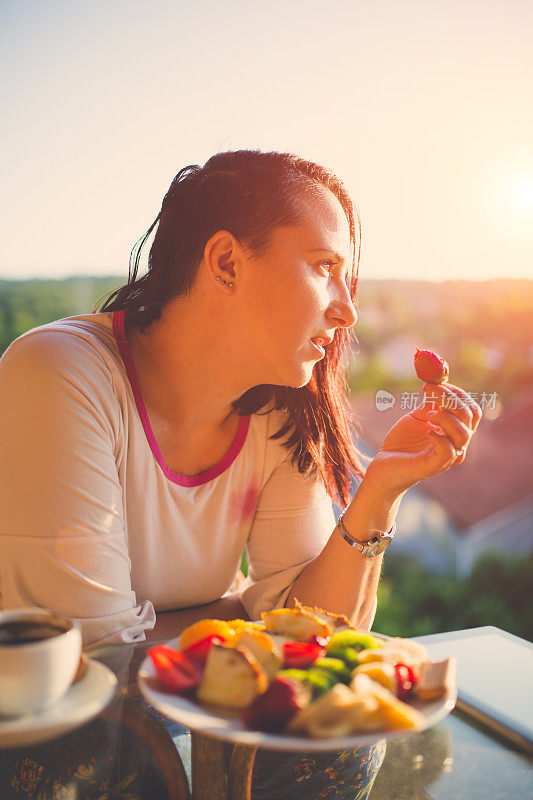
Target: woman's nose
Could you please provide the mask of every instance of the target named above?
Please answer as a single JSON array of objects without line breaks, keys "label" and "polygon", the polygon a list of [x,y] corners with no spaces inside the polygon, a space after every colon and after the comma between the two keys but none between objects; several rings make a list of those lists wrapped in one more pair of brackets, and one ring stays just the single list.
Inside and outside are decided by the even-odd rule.
[{"label": "woman's nose", "polygon": [[343,299],[338,298],[331,303],[329,310],[329,316],[336,326],[337,327],[350,328],[357,322],[358,316],[356,309],[348,291]]}]

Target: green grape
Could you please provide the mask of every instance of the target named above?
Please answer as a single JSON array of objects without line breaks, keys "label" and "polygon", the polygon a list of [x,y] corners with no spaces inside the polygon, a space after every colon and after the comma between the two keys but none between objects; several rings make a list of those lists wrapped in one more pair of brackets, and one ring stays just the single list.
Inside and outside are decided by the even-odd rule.
[{"label": "green grape", "polygon": [[307,682],[312,688],[314,697],[317,697],[327,692],[338,682],[338,678],[335,673],[313,666],[307,670]]},{"label": "green grape", "polygon": [[294,668],[289,668],[281,670],[276,674],[280,677],[284,677],[305,682],[307,681],[307,670]]},{"label": "green grape", "polygon": [[326,648],[329,654],[349,647],[359,651],[367,649],[372,649],[382,647],[383,643],[377,640],[369,634],[349,630],[345,630],[340,632],[333,634]]},{"label": "green grape", "polygon": [[350,682],[352,675],[352,671],[345,663],[342,659],[333,657],[322,657],[324,658],[319,658],[314,662],[313,667],[322,669],[335,675],[337,680],[346,683]]}]

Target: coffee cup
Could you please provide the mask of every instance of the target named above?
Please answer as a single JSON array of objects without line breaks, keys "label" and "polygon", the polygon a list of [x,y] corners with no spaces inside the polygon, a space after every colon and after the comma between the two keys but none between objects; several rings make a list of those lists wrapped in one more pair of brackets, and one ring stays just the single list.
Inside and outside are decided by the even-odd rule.
[{"label": "coffee cup", "polygon": [[38,711],[54,703],[64,695],[73,681],[80,661],[82,642],[80,629],[74,621],[63,615],[37,608],[0,611],[0,716],[15,716]]}]

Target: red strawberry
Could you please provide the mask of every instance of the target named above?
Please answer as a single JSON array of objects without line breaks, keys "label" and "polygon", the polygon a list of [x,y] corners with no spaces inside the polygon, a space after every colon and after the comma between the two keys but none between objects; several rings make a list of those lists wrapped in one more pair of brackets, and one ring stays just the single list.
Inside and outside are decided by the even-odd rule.
[{"label": "red strawberry", "polygon": [[184,651],[188,658],[192,660],[196,664],[204,668],[208,655],[213,643],[220,644],[224,643],[225,639],[217,634],[212,634],[195,642]]},{"label": "red strawberry", "polygon": [[397,696],[402,700],[412,694],[418,681],[418,675],[411,667],[402,663],[396,663],[394,667],[397,683]]},{"label": "red strawberry", "polygon": [[421,350],[417,348],[414,358],[414,364],[416,373],[419,379],[427,383],[438,384],[442,384],[447,382],[449,377],[449,367],[447,362],[440,356],[433,351],[425,350]]},{"label": "red strawberry", "polygon": [[283,645],[284,668],[295,668],[304,669],[312,664],[317,658],[325,656],[326,652],[325,648],[318,643],[314,643],[294,641],[287,641]]},{"label": "red strawberry", "polygon": [[244,710],[242,718],[247,727],[257,730],[268,731],[280,731],[284,729],[286,724],[291,718],[295,714],[309,703],[311,698],[311,689],[298,681],[283,677],[277,677],[271,683],[266,692],[257,696],[255,700]]},{"label": "red strawberry", "polygon": [[199,686],[202,676],[201,668],[183,652],[179,652],[165,645],[155,645],[148,650],[148,655],[151,659],[155,667],[158,683],[163,690],[179,694],[186,694],[190,693]]}]

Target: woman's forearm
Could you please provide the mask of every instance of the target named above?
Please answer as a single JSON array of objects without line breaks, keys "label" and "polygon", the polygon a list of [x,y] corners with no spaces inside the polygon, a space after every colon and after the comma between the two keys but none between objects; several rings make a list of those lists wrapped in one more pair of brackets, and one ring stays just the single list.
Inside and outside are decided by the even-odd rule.
[{"label": "woman's forearm", "polygon": [[186,627],[201,619],[208,618],[225,619],[229,620],[239,618],[248,620],[248,616],[240,600],[240,593],[236,593],[205,605],[170,611],[157,613],[156,623],[154,629],[146,632],[146,639],[166,639],[178,636]]},{"label": "woman's forearm", "polygon": [[[369,627],[375,610],[375,600],[383,555],[369,558],[349,546],[336,526],[322,553],[306,566],[295,582],[286,603],[286,607],[292,607],[295,598],[305,605],[315,605],[328,611],[345,614],[357,626],[364,629]],[[403,493],[392,497],[385,497],[364,478],[343,518],[346,529],[353,538],[362,541],[370,540],[377,532],[389,531],[395,520]]]}]

